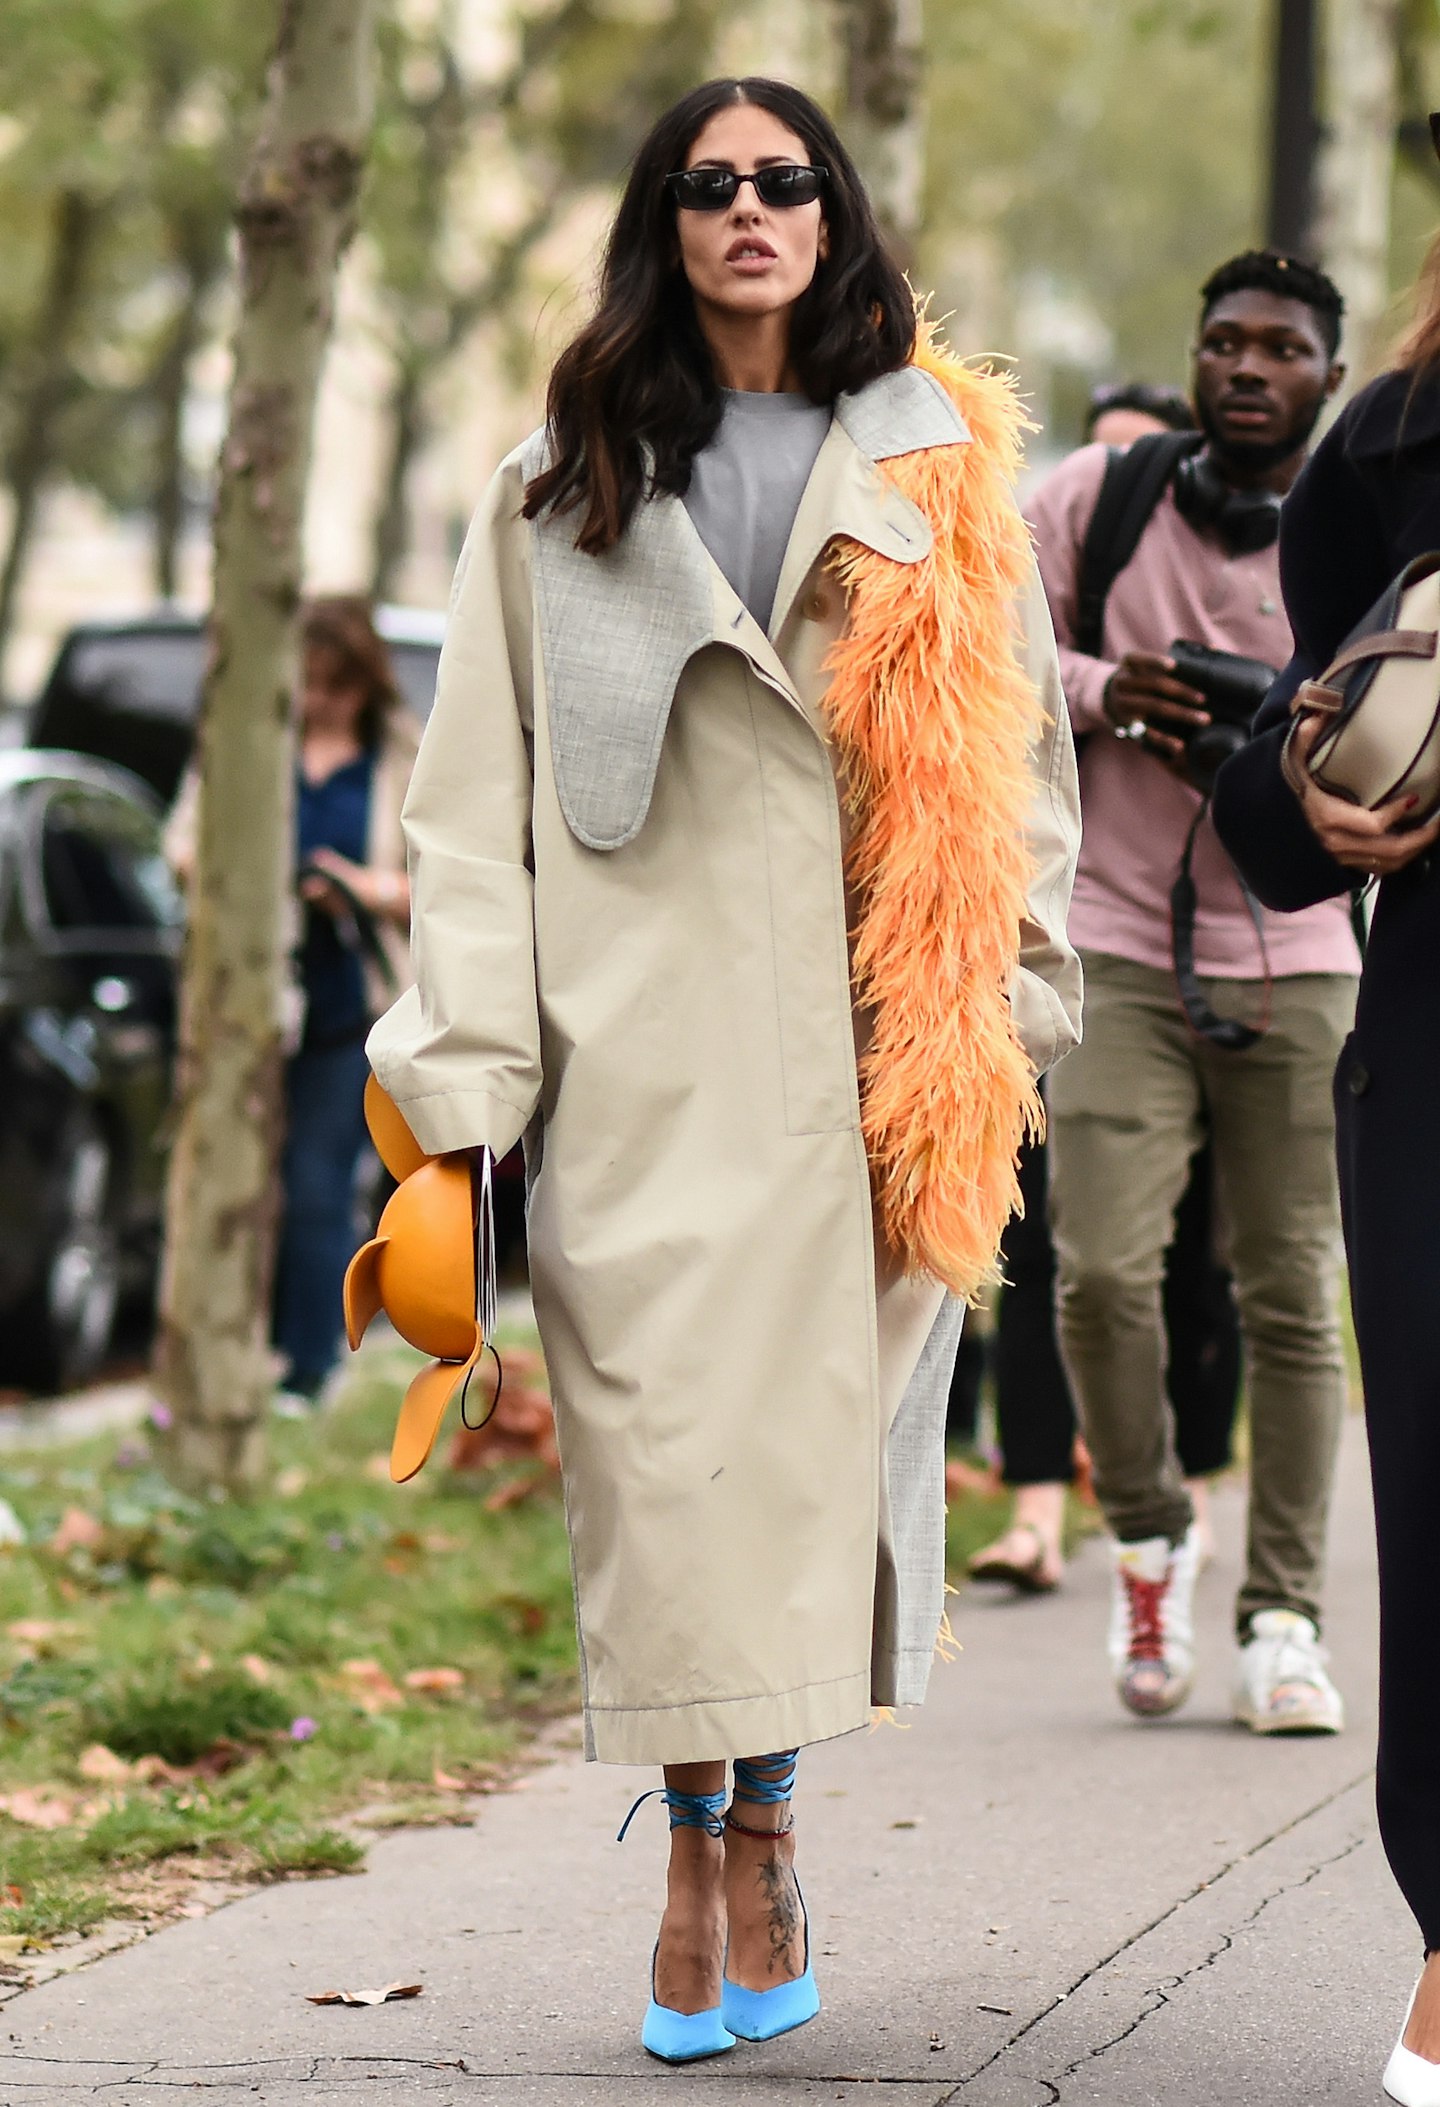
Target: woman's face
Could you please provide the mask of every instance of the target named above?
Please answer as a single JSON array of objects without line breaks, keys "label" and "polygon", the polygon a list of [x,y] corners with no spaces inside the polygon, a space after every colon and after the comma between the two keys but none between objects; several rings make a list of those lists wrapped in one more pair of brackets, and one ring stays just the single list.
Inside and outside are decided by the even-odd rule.
[{"label": "woman's face", "polygon": [[[774,208],[763,205],[751,184],[745,183],[727,209],[707,213],[679,207],[675,214],[682,266],[699,309],[734,318],[768,316],[790,308],[810,286],[819,260],[827,254],[827,231],[820,200],[799,206]],[[690,147],[685,167],[712,166],[747,174],[772,164],[808,164],[811,157],[802,139],[769,111],[742,103],[724,108],[708,121]]]},{"label": "woman's face", "polygon": [[327,647],[312,645],[304,650],[302,657],[301,728],[305,733],[323,732],[355,734],[366,699],[366,689],[349,671],[341,654]]}]

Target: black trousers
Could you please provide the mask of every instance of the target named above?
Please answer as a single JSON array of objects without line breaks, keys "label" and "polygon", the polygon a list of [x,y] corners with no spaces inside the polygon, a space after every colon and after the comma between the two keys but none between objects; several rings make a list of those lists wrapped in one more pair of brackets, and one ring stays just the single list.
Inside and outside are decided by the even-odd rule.
[{"label": "black trousers", "polygon": [[[1353,1311],[1363,1376],[1376,1520],[1380,1613],[1379,1738],[1376,1797],[1382,1841],[1394,1876],[1418,1922],[1427,1951],[1440,1950],[1440,1678],[1436,1672],[1437,1587],[1440,1583],[1440,1229],[1440,1109],[1434,1093],[1435,1049],[1440,1028],[1440,979],[1431,968],[1440,917],[1421,915],[1426,893],[1392,880],[1383,891],[1362,988],[1359,1022],[1337,1068],[1336,1108],[1340,1182]],[[1371,974],[1397,939],[1412,935],[1402,979]]]},{"label": "black trousers", "polygon": [[[1015,1485],[1069,1481],[1078,1418],[1059,1354],[1055,1322],[1056,1258],[1049,1231],[1047,1157],[1043,1146],[1028,1148],[1022,1156],[1019,1182],[1026,1212],[1010,1221],[1002,1246],[1007,1284],[1001,1294],[995,1348],[997,1419],[1005,1482]],[[1176,1421],[1177,1450],[1186,1476],[1205,1476],[1228,1466],[1242,1369],[1238,1312],[1230,1276],[1214,1255],[1214,1183],[1209,1150],[1203,1148],[1194,1159],[1189,1185],[1177,1211],[1174,1240],[1167,1254],[1163,1296],[1169,1347],[1167,1386]]]}]

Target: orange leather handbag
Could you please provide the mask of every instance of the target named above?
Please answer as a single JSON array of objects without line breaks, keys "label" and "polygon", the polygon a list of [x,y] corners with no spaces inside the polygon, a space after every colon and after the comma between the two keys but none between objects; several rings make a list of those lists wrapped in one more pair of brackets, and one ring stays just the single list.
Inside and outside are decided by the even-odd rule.
[{"label": "orange leather handbag", "polygon": [[349,1346],[356,1350],[369,1324],[382,1309],[399,1335],[434,1360],[411,1381],[402,1404],[391,1449],[390,1474],[397,1484],[415,1476],[431,1454],[449,1400],[460,1391],[463,1417],[465,1387],[487,1348],[494,1354],[496,1295],[491,1153],[484,1149],[478,1167],[465,1152],[427,1157],[391,1098],[371,1076],[365,1090],[365,1118],[376,1150],[398,1187],[383,1210],[376,1234],[352,1258],[344,1282],[344,1309]]}]

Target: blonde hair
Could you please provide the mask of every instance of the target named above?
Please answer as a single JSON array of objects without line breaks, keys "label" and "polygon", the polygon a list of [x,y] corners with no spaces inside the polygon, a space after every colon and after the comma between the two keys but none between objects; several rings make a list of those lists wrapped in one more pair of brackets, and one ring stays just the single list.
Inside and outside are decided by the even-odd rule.
[{"label": "blonde hair", "polygon": [[1392,356],[1394,367],[1419,373],[1440,367],[1440,234],[1436,234],[1428,248],[1415,282],[1412,320],[1394,345]]}]

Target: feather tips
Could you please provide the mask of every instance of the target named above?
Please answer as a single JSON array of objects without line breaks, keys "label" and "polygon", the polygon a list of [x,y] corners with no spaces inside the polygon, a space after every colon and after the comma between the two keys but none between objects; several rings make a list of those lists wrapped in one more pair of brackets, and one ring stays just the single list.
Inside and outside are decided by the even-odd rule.
[{"label": "feather tips", "polygon": [[932,523],[934,548],[919,564],[901,565],[855,543],[843,544],[834,565],[850,600],[847,629],[831,655],[825,710],[840,755],[854,827],[846,868],[860,907],[852,954],[856,998],[871,1014],[871,1039],[861,1065],[862,1115],[882,1232],[908,1272],[929,1272],[969,1300],[993,1277],[1000,1236],[1017,1201],[1016,1160],[1022,1138],[1042,1130],[1043,1110],[1011,1017],[1009,997],[1030,870],[1024,825],[1032,792],[1027,753],[1043,722],[1041,706],[1017,656],[1017,604],[1029,567],[1029,541],[1012,494],[1025,419],[1009,377],[964,366],[923,331],[915,361],[944,385],[970,427],[971,445],[930,449],[887,461],[881,471]]}]

